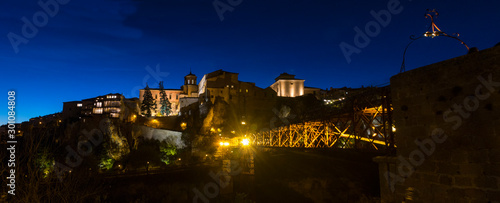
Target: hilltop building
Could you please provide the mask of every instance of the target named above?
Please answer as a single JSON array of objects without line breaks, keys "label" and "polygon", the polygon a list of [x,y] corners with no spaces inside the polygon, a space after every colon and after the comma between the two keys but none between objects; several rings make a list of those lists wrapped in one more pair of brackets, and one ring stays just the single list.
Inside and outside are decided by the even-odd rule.
[{"label": "hilltop building", "polygon": [[264,89],[256,86],[255,83],[239,81],[238,78],[239,73],[234,73],[221,70],[218,70],[207,74],[202,78],[199,84],[199,93],[201,113],[206,113],[203,109],[204,103],[209,102],[214,104],[217,99],[221,100],[228,104],[230,108],[236,117],[243,122],[247,121],[253,118],[257,118],[260,115],[264,115],[269,113],[274,105],[277,97],[276,92],[269,88]]},{"label": "hilltop building", "polygon": [[[178,115],[181,107],[187,106],[193,103],[198,101],[198,91],[197,78],[195,74],[190,73],[184,77],[184,85],[182,85],[180,89],[164,89],[168,99],[171,104],[171,111],[169,115],[160,115],[165,116]],[[153,97],[156,101],[157,107],[156,109],[152,110],[152,115],[159,115],[161,106],[160,103],[160,90],[157,88],[150,88]],[[144,97],[145,89],[140,89],[140,95],[139,99],[142,104]]]},{"label": "hilltop building", "polygon": [[218,70],[205,75],[200,82],[199,97],[207,101],[209,100],[213,103],[216,97],[220,97],[228,103],[233,104],[237,104],[245,101],[248,99],[262,99],[275,97],[277,95],[270,89],[263,89],[254,85],[256,83],[239,81],[238,78],[238,73],[233,73],[221,70]]},{"label": "hilltop building", "polygon": [[275,79],[275,83],[274,83],[269,87],[272,89],[277,93],[277,96],[282,97],[294,97],[301,96],[309,94],[315,95],[319,94],[321,90],[320,88],[306,87],[304,85],[304,81],[306,80],[295,78],[295,75],[293,75],[286,73],[282,73],[276,78]]},{"label": "hilltop building", "polygon": [[[78,118],[90,116],[95,115],[100,115],[107,116],[111,118],[117,118],[124,119],[128,118],[129,114],[133,113],[138,111],[138,102],[137,98],[133,99],[125,99],[123,95],[115,93],[116,94],[109,94],[93,98],[85,99],[80,101],[76,101],[64,102],[63,105],[62,117],[65,119],[68,118]],[[124,111],[127,109],[128,111]]]}]

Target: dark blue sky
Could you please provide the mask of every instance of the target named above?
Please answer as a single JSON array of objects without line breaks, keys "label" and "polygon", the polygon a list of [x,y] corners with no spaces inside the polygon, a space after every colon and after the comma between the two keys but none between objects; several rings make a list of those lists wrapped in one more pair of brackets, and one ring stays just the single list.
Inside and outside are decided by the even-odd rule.
[{"label": "dark blue sky", "polygon": [[[493,1],[446,0],[442,1],[400,0],[401,13],[393,14],[386,27],[381,26],[380,31],[370,38],[370,43],[357,54],[351,54],[351,63],[347,62],[338,44],[342,42],[352,45],[356,34],[353,28],[357,26],[364,30],[365,24],[375,20],[369,11],[387,10],[389,0],[371,1],[347,0],[280,0],[258,1],[243,0],[239,5],[231,6],[232,12],[224,12],[222,22],[211,0],[143,0],[139,1],[73,0],[59,7],[59,11],[43,22],[42,9],[35,0],[7,0],[0,3],[1,41],[0,58],[3,75],[0,85],[6,102],[8,90],[17,90],[17,121],[21,122],[33,117],[60,112],[64,101],[80,100],[110,93],[121,93],[128,97],[138,97],[138,90],[147,82],[153,87],[157,87],[157,80],[164,80],[166,88],[179,88],[183,82],[183,76],[189,73],[189,69],[201,79],[204,74],[219,69],[240,73],[239,80],[253,82],[261,88],[268,87],[281,72],[288,72],[306,80],[306,85],[324,89],[330,87],[358,87],[388,83],[390,77],[399,72],[404,48],[408,43],[410,34],[418,35],[426,31],[430,21],[424,18],[425,8],[436,8],[440,14],[435,23],[446,33],[460,33],[460,38],[470,46],[485,49],[493,46],[500,41],[500,3]],[[410,47],[407,54],[407,70],[466,54],[466,49],[456,41],[448,38],[439,37],[432,39],[421,39]],[[23,36],[23,16],[33,24],[33,16],[39,16],[38,31],[34,36]],[[27,43],[18,45],[17,53],[11,44],[9,33],[24,37]],[[0,113],[0,124],[7,122],[7,103]],[[149,74],[158,68],[161,74]],[[230,6],[227,0],[218,1]]]}]

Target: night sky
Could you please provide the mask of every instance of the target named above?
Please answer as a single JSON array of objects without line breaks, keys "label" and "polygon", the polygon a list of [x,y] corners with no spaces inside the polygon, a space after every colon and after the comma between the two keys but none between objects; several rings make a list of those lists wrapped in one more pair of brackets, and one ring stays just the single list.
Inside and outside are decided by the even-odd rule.
[{"label": "night sky", "polygon": [[[369,13],[388,9],[388,0],[374,1],[340,0],[277,0],[261,1],[239,0],[216,0],[221,9],[228,8],[232,10],[224,13],[222,22],[211,0],[138,0],[134,1],[88,0],[60,0],[58,12],[51,13],[44,24],[38,0],[7,0],[0,3],[1,58],[2,76],[1,85],[3,97],[7,101],[7,90],[17,90],[17,121],[22,122],[32,117],[41,116],[62,111],[62,102],[85,99],[110,93],[121,93],[127,97],[138,97],[139,89],[147,83],[156,88],[159,80],[163,80],[167,88],[179,88],[183,83],[183,78],[190,70],[201,79],[204,74],[220,69],[239,73],[240,81],[255,82],[258,87],[267,88],[281,72],[287,72],[305,80],[305,85],[324,89],[331,87],[358,87],[388,83],[391,76],[399,73],[404,48],[410,42],[409,35],[419,35],[426,31],[430,23],[424,16],[426,9],[436,9],[440,14],[435,22],[441,30],[450,34],[460,32],[460,38],[471,47],[477,47],[481,50],[492,47],[500,41],[500,3],[495,1],[448,0],[444,1],[400,0],[399,13],[391,15],[391,20],[370,38],[370,43],[352,56],[349,64],[338,45],[343,42],[354,46],[355,26],[365,31],[365,25],[376,19]],[[466,54],[467,50],[458,41],[444,37],[420,39],[410,47],[407,54],[407,70]],[[23,35],[24,17],[33,24],[33,15],[38,16],[38,32],[29,36]],[[17,54],[11,43],[13,34],[26,40],[17,46]],[[7,123],[7,102],[1,109],[0,124]],[[156,71],[158,66],[160,74],[149,74]]]}]

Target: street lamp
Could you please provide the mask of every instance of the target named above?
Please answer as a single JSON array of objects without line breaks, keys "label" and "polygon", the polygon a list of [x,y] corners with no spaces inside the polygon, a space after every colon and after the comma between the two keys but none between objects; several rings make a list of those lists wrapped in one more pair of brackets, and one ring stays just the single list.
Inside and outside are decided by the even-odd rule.
[{"label": "street lamp", "polygon": [[246,138],[242,140],[242,145],[246,146],[250,144],[248,143],[250,143],[248,139],[246,139]]}]

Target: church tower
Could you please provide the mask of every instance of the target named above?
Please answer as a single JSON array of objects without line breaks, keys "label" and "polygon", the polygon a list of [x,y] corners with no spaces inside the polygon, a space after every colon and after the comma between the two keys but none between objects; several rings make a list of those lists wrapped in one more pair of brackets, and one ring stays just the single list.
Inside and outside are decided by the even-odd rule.
[{"label": "church tower", "polygon": [[197,79],[196,75],[192,74],[190,70],[190,73],[184,77],[184,84],[182,87],[183,93],[187,95],[189,96],[187,97],[197,97],[198,90]]}]

